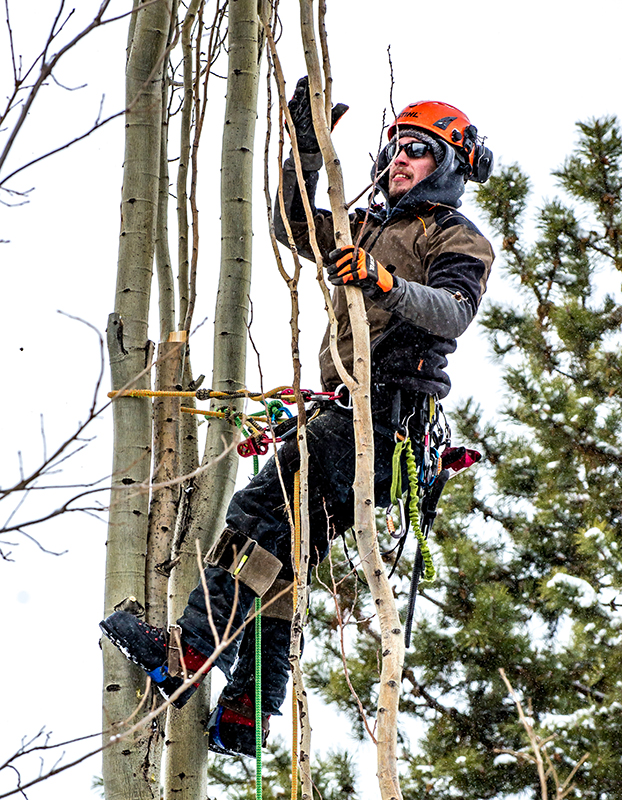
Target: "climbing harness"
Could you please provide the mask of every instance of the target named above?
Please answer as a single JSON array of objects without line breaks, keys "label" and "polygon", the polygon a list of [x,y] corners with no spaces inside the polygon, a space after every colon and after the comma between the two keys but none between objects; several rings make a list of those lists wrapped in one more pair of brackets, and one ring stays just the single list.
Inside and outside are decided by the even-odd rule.
[{"label": "climbing harness", "polygon": [[[481,456],[477,451],[462,447],[451,447],[451,432],[442,408],[435,397],[424,395],[422,403],[400,421],[401,398],[399,391],[393,401],[392,422],[395,427],[395,447],[392,466],[392,480],[389,505],[386,511],[387,528],[392,538],[397,540],[396,546],[383,554],[388,555],[396,552],[395,560],[390,575],[394,573],[405,545],[408,531],[411,526],[416,540],[414,565],[411,577],[404,633],[406,647],[410,646],[412,627],[417,592],[420,582],[432,582],[436,575],[428,542],[440,497],[449,477],[480,460]],[[409,485],[406,504],[403,499],[402,480],[402,459],[404,458]],[[397,507],[399,514],[399,521],[397,529],[393,517],[393,510]],[[415,446],[409,432],[412,427],[418,433]],[[418,467],[414,447],[418,450],[419,460]]]},{"label": "climbing harness", "polygon": [[[387,528],[392,537],[398,541],[392,552],[397,551],[391,574],[395,571],[405,545],[408,531],[411,527],[416,540],[415,560],[411,578],[405,628],[405,644],[409,647],[416,594],[420,581],[432,582],[436,576],[428,541],[430,529],[425,523],[420,510],[431,487],[439,479],[440,449],[449,443],[451,434],[442,410],[435,397],[424,395],[406,417],[400,420],[401,410],[401,395],[398,391],[393,403],[392,421],[395,426],[390,504],[386,511]],[[402,458],[405,462],[408,484],[407,503],[403,501],[402,474]],[[419,459],[418,467],[410,433],[412,428],[419,438],[416,443]],[[399,511],[399,526],[397,530],[391,513],[396,506]]]}]

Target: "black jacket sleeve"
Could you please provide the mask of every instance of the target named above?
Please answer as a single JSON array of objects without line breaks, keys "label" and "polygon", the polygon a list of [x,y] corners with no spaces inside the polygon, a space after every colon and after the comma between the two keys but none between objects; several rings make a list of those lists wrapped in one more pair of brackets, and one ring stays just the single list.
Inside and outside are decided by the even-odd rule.
[{"label": "black jacket sleeve", "polygon": [[[306,219],[301,194],[296,175],[294,158],[291,152],[283,165],[283,197],[286,215],[290,223],[305,223]],[[319,175],[319,171],[323,163],[321,153],[301,153],[300,155],[305,185],[313,213],[316,214],[315,203],[315,196]],[[285,245],[289,245],[285,227],[281,213],[280,203],[277,196],[274,210],[275,232],[278,241]]]}]

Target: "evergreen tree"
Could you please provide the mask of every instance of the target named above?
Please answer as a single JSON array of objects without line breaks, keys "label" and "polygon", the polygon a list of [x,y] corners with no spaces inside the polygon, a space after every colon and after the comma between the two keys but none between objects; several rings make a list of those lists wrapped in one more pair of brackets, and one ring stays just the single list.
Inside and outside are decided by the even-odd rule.
[{"label": "evergreen tree", "polygon": [[[355,769],[351,758],[344,750],[330,750],[326,755],[313,759],[312,770],[314,785],[314,797],[323,800],[357,800],[361,795],[355,790]],[[255,763],[242,756],[236,758],[215,756],[210,765],[210,775],[211,785],[226,790],[226,796],[232,800],[254,800],[257,796],[255,782]],[[285,800],[291,798],[291,745],[284,744],[282,740],[278,739],[269,746],[269,755],[265,755],[262,764],[262,799],[267,800]],[[297,796],[301,797],[302,785],[299,779]]]},{"label": "evergreen tree", "polygon": [[[479,205],[503,243],[497,266],[517,290],[513,304],[488,304],[479,316],[502,366],[508,395],[504,407],[483,411],[469,401],[453,416],[454,440],[477,447],[484,454],[483,464],[452,479],[444,493],[431,544],[438,575],[435,583],[420,586],[412,648],[407,652],[400,717],[404,797],[434,800],[541,797],[536,768],[518,751],[527,752],[530,745],[498,670],[503,668],[542,738],[556,734],[545,748],[562,783],[586,752],[589,757],[572,778],[576,787],[567,796],[602,800],[618,797],[622,779],[620,744],[622,737],[622,569],[620,565],[622,486],[619,479],[622,429],[620,325],[622,318],[617,270],[622,270],[622,140],[617,119],[605,118],[578,125],[577,149],[554,174],[567,199],[547,201],[538,212],[534,243],[524,231],[530,183],[517,165],[504,168],[477,192]],[[334,565],[338,601],[347,624],[344,635],[349,676],[368,715],[373,718],[378,681],[379,643],[367,592],[357,586],[347,561]],[[317,657],[306,665],[312,687],[349,714],[360,737],[367,735],[345,680],[333,598],[316,590],[312,598],[310,633]],[[404,555],[397,567],[399,601],[404,608],[412,563]],[[330,585],[330,563],[319,574]]]}]

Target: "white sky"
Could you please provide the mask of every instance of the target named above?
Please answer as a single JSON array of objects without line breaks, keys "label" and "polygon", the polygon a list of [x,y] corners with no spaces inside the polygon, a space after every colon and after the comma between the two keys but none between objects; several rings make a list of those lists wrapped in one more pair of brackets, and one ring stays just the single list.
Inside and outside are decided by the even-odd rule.
[{"label": "white sky", "polygon": [[[444,100],[466,111],[501,163],[519,162],[532,179],[536,198],[555,194],[549,171],[560,164],[575,140],[575,121],[621,112],[619,48],[621,5],[615,0],[598,0],[580,7],[554,1],[505,4],[483,0],[471,6],[454,0],[435,5],[329,0],[329,38],[333,59],[334,99],[352,106],[335,131],[335,143],[343,163],[347,195],[352,198],[367,182],[371,152],[376,150],[383,110],[388,104],[389,78],[387,47],[391,43],[397,109],[417,99]],[[39,417],[43,413],[48,449],[61,442],[86,411],[99,366],[97,338],[88,328],[57,314],[58,310],[83,318],[103,332],[113,307],[123,150],[123,125],[119,119],[89,139],[23,173],[11,185],[16,190],[32,189],[27,206],[0,207],[0,229],[3,291],[0,318],[4,372],[2,407],[0,484],[5,486],[18,476],[18,450],[22,451],[26,469],[37,464],[42,452]],[[70,549],[61,559],[43,554],[25,541],[14,549],[15,563],[0,562],[0,604],[5,645],[0,665],[3,706],[0,734],[0,762],[18,746],[20,739],[47,725],[56,740],[95,732],[100,726],[100,672],[97,623],[102,609],[105,526],[84,515],[40,528],[38,536],[50,549]],[[50,85],[36,102],[11,161],[16,166],[85,130],[97,115],[102,93],[108,114],[122,106],[126,22],[97,32],[62,63],[56,77],[67,86],[89,85],[70,93]],[[257,162],[253,334],[260,349],[266,387],[290,382],[288,296],[275,270],[266,234],[261,165]],[[194,342],[193,363],[196,372],[211,372],[211,326],[219,260],[219,159],[224,83],[214,78],[201,176],[201,273],[196,321],[208,319]],[[497,368],[490,365],[484,343],[474,328],[464,336],[450,366],[454,387],[451,403],[473,392],[491,415],[500,400]],[[303,384],[318,387],[316,354],[325,324],[321,299],[311,265],[303,276]],[[16,50],[28,61],[44,36],[55,5],[47,0],[11,5]],[[90,778],[100,770],[97,758],[29,793],[29,798],[90,797]],[[105,477],[110,465],[110,418],[94,424],[97,439],[66,479]],[[281,50],[290,94],[305,69],[298,37],[295,3],[286,4]],[[0,40],[2,97],[9,91],[11,78],[5,29]],[[503,299],[509,291],[498,269],[490,282],[490,296]],[[98,3],[83,0],[76,16],[85,20]],[[263,152],[264,112],[259,111],[257,153]],[[468,199],[463,210],[481,224]],[[243,462],[240,474],[247,475],[251,467]],[[128,4],[116,2],[117,13]]]}]

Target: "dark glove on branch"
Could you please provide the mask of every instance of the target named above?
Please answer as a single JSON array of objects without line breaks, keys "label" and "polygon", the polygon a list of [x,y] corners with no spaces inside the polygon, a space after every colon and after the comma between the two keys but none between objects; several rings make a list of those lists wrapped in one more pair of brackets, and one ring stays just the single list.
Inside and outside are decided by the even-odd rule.
[{"label": "dark glove on branch", "polygon": [[370,254],[360,248],[355,252],[354,246],[347,246],[332,251],[329,255],[326,265],[329,281],[336,286],[348,284],[360,287],[364,294],[373,299],[380,297],[389,292],[394,286],[394,279],[390,272]]},{"label": "dark glove on branch", "polygon": [[[299,153],[318,153],[320,149],[313,125],[308,78],[307,75],[298,81],[294,94],[288,105],[295,129]],[[340,103],[332,107],[331,120],[331,131],[350,106]]]}]

